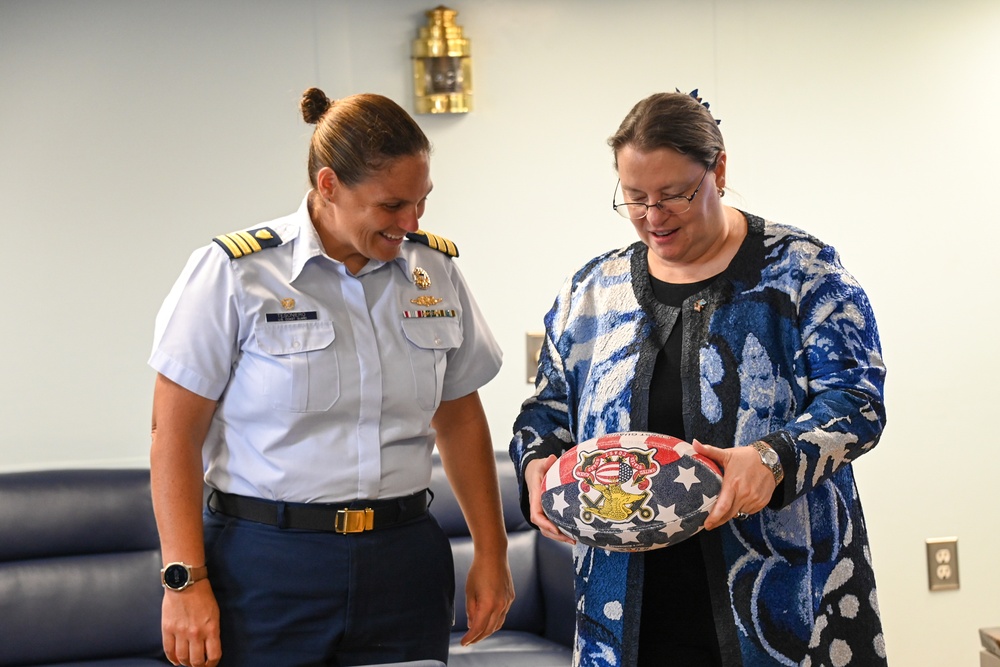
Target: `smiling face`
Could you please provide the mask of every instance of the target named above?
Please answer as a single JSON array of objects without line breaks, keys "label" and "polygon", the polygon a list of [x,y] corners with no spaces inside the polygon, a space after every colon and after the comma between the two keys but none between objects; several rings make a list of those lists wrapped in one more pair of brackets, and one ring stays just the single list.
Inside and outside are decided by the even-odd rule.
[{"label": "smiling face", "polygon": [[320,200],[313,210],[313,220],[327,255],[344,263],[352,274],[356,274],[371,259],[387,262],[395,259],[407,233],[417,231],[432,185],[429,173],[429,158],[426,152],[393,159],[383,168],[354,186],[348,186],[340,182],[330,168],[324,168],[317,174],[317,192]]},{"label": "smiling face", "polygon": [[[649,249],[650,271],[658,278],[669,280],[688,266],[711,263],[726,245],[728,230],[725,212],[718,193],[725,183],[725,152],[720,154],[713,169],[706,170],[705,166],[670,148],[663,148],[642,152],[627,144],[617,152],[617,162],[623,201],[640,202],[650,205],[646,217],[631,221],[639,237]],[[664,199],[680,195],[690,197],[698,189],[686,213],[674,214],[652,205]]]}]

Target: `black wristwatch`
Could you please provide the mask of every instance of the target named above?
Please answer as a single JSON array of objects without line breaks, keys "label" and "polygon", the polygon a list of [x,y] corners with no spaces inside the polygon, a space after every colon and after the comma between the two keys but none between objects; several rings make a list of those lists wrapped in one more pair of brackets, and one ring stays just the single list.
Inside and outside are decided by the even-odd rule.
[{"label": "black wristwatch", "polygon": [[173,562],[167,564],[161,571],[161,583],[165,589],[176,591],[181,591],[192,585],[196,582],[207,578],[207,566],[195,567],[186,564],[182,562]]},{"label": "black wristwatch", "polygon": [[776,451],[766,443],[761,441],[757,441],[750,444],[758,451],[762,463],[769,468],[774,478],[776,485],[779,485],[783,479],[784,473],[779,457]]}]

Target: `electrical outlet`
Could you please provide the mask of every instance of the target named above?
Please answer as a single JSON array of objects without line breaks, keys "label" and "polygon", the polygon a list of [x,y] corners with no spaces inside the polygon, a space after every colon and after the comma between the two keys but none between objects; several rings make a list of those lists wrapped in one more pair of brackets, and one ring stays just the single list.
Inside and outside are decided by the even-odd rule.
[{"label": "electrical outlet", "polygon": [[933,591],[942,590],[954,590],[959,588],[959,569],[956,537],[926,539],[929,590]]},{"label": "electrical outlet", "polygon": [[534,333],[528,332],[526,335],[526,374],[527,382],[533,384],[535,381],[544,335],[543,333]]}]

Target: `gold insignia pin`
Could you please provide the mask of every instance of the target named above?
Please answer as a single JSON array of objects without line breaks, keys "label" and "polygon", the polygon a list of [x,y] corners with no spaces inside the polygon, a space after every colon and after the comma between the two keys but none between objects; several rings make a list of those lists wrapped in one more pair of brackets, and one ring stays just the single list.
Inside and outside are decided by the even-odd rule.
[{"label": "gold insignia pin", "polygon": [[266,229],[262,229],[255,232],[254,236],[259,239],[268,240],[273,238],[272,234]]},{"label": "gold insignia pin", "polygon": [[411,299],[410,302],[416,305],[425,306],[432,306],[442,302],[443,299],[437,297],[424,295]]},{"label": "gold insignia pin", "polygon": [[412,275],[414,283],[418,289],[425,290],[429,288],[431,284],[430,278],[427,272],[423,268],[417,267],[413,269]]},{"label": "gold insignia pin", "polygon": [[282,298],[281,301],[281,305],[284,310],[292,310],[295,306],[295,300],[292,298]]}]

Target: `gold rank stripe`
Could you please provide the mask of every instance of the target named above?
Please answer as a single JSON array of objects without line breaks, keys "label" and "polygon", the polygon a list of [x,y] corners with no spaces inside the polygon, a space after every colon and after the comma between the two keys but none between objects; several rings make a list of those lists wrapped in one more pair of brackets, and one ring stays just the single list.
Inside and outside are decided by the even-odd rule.
[{"label": "gold rank stripe", "polygon": [[420,230],[407,234],[407,238],[426,244],[431,248],[448,255],[452,257],[459,257],[459,252],[456,244],[447,238]]},{"label": "gold rank stripe", "polygon": [[262,249],[260,245],[256,239],[248,232],[242,231],[235,234],[246,243],[249,247],[251,252],[255,252]]},{"label": "gold rank stripe", "polygon": [[226,234],[228,239],[238,247],[241,255],[252,253],[252,249],[248,243],[237,233]]},{"label": "gold rank stripe", "polygon": [[237,259],[256,252],[268,247],[274,247],[281,244],[280,238],[267,227],[254,230],[234,232],[217,236],[213,240],[224,249],[231,259]]},{"label": "gold rank stripe", "polygon": [[457,253],[457,249],[454,243],[443,237],[428,233],[426,235],[428,239],[430,247],[453,256]]},{"label": "gold rank stripe", "polygon": [[223,246],[231,258],[236,258],[240,257],[244,254],[237,244],[230,239],[228,235],[221,235],[214,238],[216,242]]}]

